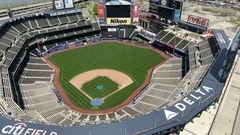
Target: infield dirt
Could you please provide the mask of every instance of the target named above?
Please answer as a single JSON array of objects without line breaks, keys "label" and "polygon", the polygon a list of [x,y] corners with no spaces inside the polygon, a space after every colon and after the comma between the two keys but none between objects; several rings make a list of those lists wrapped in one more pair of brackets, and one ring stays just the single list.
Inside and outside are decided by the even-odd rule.
[{"label": "infield dirt", "polygon": [[76,76],[70,80],[70,83],[78,89],[86,96],[90,99],[92,99],[92,97],[91,97],[84,92],[81,88],[83,84],[88,82],[100,76],[104,76],[117,83],[118,85],[118,89],[112,93],[104,97],[103,100],[108,97],[114,94],[122,89],[127,86],[133,83],[133,80],[127,75],[119,71],[107,69],[99,69],[97,70],[93,70],[85,72]]}]

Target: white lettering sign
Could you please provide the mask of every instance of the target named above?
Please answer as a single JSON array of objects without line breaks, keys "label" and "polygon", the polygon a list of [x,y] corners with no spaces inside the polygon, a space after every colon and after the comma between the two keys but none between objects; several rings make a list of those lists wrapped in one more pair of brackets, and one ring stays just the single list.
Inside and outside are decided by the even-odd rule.
[{"label": "white lettering sign", "polygon": [[[185,105],[189,105],[190,106],[194,104],[196,102],[193,100],[199,101],[202,97],[203,96],[204,96],[208,93],[214,90],[213,89],[213,88],[208,87],[206,86],[202,86],[202,89],[200,89],[200,88],[196,90],[192,93],[188,96],[190,97],[185,97],[182,101],[184,102],[180,103],[180,102],[175,104],[174,106],[178,109],[178,110],[183,112],[186,108],[187,106]],[[198,94],[200,96],[198,96],[194,94]],[[188,98],[191,97],[192,97],[192,99]]]},{"label": "white lettering sign", "polygon": [[39,129],[27,128],[27,125],[24,123],[17,123],[13,125],[8,125],[2,128],[2,131],[1,129],[2,134],[15,135],[57,135],[57,132],[53,132],[47,133],[49,131]]}]

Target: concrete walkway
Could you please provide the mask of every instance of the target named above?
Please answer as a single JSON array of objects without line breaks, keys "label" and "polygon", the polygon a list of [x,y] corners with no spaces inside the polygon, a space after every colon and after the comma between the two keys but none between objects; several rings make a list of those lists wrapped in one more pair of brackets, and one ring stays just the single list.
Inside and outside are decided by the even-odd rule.
[{"label": "concrete walkway", "polygon": [[240,99],[240,73],[240,59],[238,59],[236,66],[233,72],[232,78],[230,80],[228,87],[224,96],[218,112],[214,121],[211,129],[210,130],[209,135],[232,135],[232,133],[234,126]]},{"label": "concrete walkway", "polygon": [[233,70],[232,76],[230,79],[226,89],[224,95],[221,96],[219,102],[214,105],[216,106],[210,106],[208,110],[203,112],[200,117],[197,117],[193,119],[193,121],[188,123],[180,134],[181,135],[236,135],[234,134],[233,133],[234,129],[238,131],[239,129],[240,131],[240,122],[236,121],[238,116],[239,117],[240,117],[240,113],[237,114],[239,108],[240,96],[240,60],[239,58],[237,59],[235,68]]}]

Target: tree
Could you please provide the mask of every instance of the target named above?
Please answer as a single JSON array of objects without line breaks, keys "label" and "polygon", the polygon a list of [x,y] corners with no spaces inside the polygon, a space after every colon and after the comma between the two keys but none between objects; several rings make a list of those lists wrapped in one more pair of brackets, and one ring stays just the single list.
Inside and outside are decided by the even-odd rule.
[{"label": "tree", "polygon": [[98,4],[96,2],[93,7],[93,13],[94,15],[98,15]]},{"label": "tree", "polygon": [[145,0],[139,0],[141,5],[143,5],[143,4]]}]

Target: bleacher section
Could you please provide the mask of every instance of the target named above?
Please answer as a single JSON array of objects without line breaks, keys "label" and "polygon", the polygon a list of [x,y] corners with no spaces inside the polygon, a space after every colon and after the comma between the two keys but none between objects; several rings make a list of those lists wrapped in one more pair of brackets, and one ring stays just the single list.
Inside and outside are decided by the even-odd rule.
[{"label": "bleacher section", "polygon": [[184,63],[183,62],[182,58],[173,57],[168,61],[153,71],[152,77],[150,85],[146,91],[135,101],[131,107],[133,107],[140,112],[145,113],[152,111],[152,110],[160,108],[172,101],[174,97],[176,97],[178,93],[175,92],[175,89],[180,82],[183,76],[182,75],[182,67]]},{"label": "bleacher section", "polygon": [[[42,52],[47,52],[52,48],[59,45],[91,39],[93,37],[101,36],[98,23],[91,23],[90,21],[86,21],[81,13],[73,13],[71,14],[54,16],[50,16],[47,14],[43,14],[36,16],[32,16],[13,19],[1,26],[0,31],[0,49],[3,66],[1,68],[1,72],[0,76],[1,82],[1,91],[0,114],[10,119],[12,118],[24,121],[37,121],[41,123],[43,120],[46,124],[47,120],[52,124],[61,124],[67,126],[71,125],[73,122],[68,116],[70,115],[69,110],[65,105],[60,104],[56,91],[52,85],[51,81],[53,77],[54,71],[39,55]],[[38,47],[35,45],[40,41],[46,41]],[[24,111],[19,107],[24,105]],[[57,113],[53,108],[57,109]],[[17,87],[11,87],[15,85]]]},{"label": "bleacher section", "polygon": [[[154,71],[152,77],[151,82],[148,88],[142,92],[131,102],[130,107],[143,113],[147,113],[155,109],[160,109],[167,105],[171,105],[178,101],[182,96],[186,95],[192,91],[189,90],[194,90],[199,84],[208,69],[214,58],[219,51],[219,49],[216,44],[215,40],[213,37],[209,39],[202,42],[197,45],[193,43],[188,45],[189,55],[189,59],[190,69],[184,77],[185,70],[184,67],[184,60],[181,58],[174,57],[162,65]],[[167,34],[167,32],[159,32],[158,37],[164,38]]]},{"label": "bleacher section", "polygon": [[213,37],[209,39],[201,42],[198,44],[190,44],[189,47],[189,59],[190,69],[186,76],[185,76],[181,82],[178,87],[179,91],[180,89],[184,95],[192,91],[189,90],[194,90],[199,84],[202,79],[212,63],[216,55],[219,51],[219,49],[216,45],[216,43]]},{"label": "bleacher section", "polygon": [[58,106],[57,103],[57,101],[53,95],[54,95],[53,91],[50,89],[47,83],[36,83],[32,84],[20,84],[21,92],[24,103],[25,109],[34,110],[38,110],[36,111],[40,112],[54,108]]},{"label": "bleacher section", "polygon": [[172,33],[167,31],[163,31],[163,30],[159,32],[155,37],[155,39],[156,41],[166,45],[176,46],[175,47],[184,51],[188,51],[188,46],[191,42],[184,39],[182,39],[178,37]]},{"label": "bleacher section", "polygon": [[151,41],[152,40],[153,40],[156,35],[155,34],[143,29],[141,29],[139,33],[139,35],[146,39]]}]

